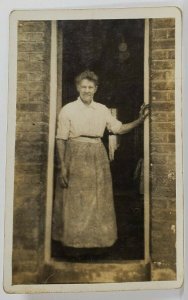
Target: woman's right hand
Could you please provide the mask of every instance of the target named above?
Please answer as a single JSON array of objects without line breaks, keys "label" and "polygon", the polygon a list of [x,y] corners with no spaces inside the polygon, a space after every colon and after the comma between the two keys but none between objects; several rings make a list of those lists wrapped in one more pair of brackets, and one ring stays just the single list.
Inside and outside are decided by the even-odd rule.
[{"label": "woman's right hand", "polygon": [[67,188],[68,186],[68,172],[67,168],[63,165],[64,166],[61,166],[60,182],[61,187],[63,188]]}]

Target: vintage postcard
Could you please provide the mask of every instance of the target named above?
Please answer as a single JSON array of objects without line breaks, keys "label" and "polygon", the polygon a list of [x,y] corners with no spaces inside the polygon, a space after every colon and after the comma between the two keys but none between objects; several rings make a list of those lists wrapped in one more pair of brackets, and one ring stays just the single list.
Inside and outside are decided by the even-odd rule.
[{"label": "vintage postcard", "polygon": [[182,107],[181,84],[182,80],[181,59],[181,11],[175,7],[155,7],[157,8],[86,9],[13,11],[10,15],[9,88],[7,146],[6,206],[5,219],[4,284],[5,291],[9,293],[67,292],[160,289],[180,288],[183,283],[183,196],[182,151],[182,124],[181,113]]}]

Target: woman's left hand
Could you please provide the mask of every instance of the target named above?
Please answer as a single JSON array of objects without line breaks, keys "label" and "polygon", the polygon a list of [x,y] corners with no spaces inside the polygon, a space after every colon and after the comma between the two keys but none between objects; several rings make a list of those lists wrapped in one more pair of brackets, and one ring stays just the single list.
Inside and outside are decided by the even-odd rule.
[{"label": "woman's left hand", "polygon": [[150,111],[150,105],[148,104],[143,103],[141,107],[140,108],[139,114],[139,118],[144,121],[147,116],[149,115]]}]

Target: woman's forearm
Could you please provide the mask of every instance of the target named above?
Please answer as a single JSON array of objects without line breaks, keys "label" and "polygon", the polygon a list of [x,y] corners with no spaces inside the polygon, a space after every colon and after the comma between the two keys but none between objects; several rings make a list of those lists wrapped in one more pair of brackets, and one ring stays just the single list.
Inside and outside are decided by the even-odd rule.
[{"label": "woman's forearm", "polygon": [[61,139],[57,139],[57,147],[60,160],[61,164],[61,166],[63,166],[65,162],[64,163],[66,148],[66,142],[67,144],[66,140]]},{"label": "woman's forearm", "polygon": [[133,129],[140,125],[142,123],[143,123],[144,118],[141,117],[136,120],[132,122],[126,124],[122,124],[122,126],[121,126],[119,131],[118,134],[124,134],[129,132]]},{"label": "woman's forearm", "polygon": [[57,144],[58,152],[60,160],[61,165],[61,169],[60,184],[62,188],[67,188],[68,186],[68,173],[67,169],[65,165],[65,160],[66,144],[67,143],[66,141],[61,139],[57,139]]}]

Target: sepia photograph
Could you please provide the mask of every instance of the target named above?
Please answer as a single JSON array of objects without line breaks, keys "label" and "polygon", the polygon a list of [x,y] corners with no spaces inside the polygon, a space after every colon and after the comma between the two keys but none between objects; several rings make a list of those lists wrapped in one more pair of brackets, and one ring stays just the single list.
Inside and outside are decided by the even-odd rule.
[{"label": "sepia photograph", "polygon": [[174,7],[110,9],[75,9],[50,11],[14,11],[10,14],[9,95],[8,108],[6,200],[5,223],[5,242],[4,287],[7,292],[23,293],[44,292],[126,290],[142,289],[179,288],[183,285],[183,204],[181,98],[181,11]]}]

